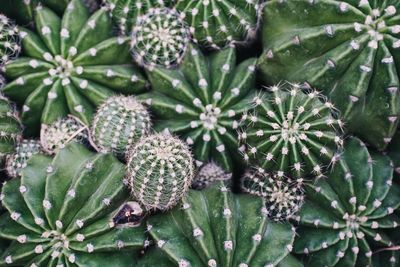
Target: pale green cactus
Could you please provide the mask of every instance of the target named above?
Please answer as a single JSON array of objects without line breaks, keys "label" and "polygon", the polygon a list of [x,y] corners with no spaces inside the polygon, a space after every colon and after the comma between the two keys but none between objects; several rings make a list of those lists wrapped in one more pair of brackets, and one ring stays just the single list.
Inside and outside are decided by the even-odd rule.
[{"label": "pale green cactus", "polygon": [[27,165],[28,160],[34,155],[41,152],[41,146],[39,140],[29,139],[23,139],[16,145],[15,152],[6,156],[6,171],[10,177],[16,177],[20,176],[22,171]]},{"label": "pale green cactus", "polygon": [[21,52],[21,48],[19,34],[19,30],[17,26],[6,16],[0,13],[0,67],[1,67],[10,60],[16,58],[19,54]]}]

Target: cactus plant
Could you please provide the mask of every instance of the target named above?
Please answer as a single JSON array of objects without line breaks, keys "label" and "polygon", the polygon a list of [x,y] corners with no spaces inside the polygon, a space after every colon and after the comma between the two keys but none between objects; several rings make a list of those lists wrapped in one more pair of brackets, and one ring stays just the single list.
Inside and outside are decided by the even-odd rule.
[{"label": "cactus plant", "polygon": [[201,1],[185,0],[177,0],[175,7],[182,15],[190,26],[191,32],[195,41],[205,46],[217,49],[236,42],[244,42],[255,37],[257,29],[260,10],[259,0],[223,0],[215,1],[205,0]]},{"label": "cactus plant", "polygon": [[373,246],[384,247],[393,246],[391,236],[387,235],[384,231],[398,228],[400,224],[400,218],[392,212],[400,206],[400,186],[392,182],[393,167],[388,157],[368,150],[363,142],[356,138],[349,138],[344,145],[344,151],[339,162],[335,166],[327,179],[320,179],[314,184],[306,185],[306,200],[299,213],[299,221],[300,225],[297,232],[298,236],[294,245],[294,252],[309,255],[308,266],[371,266],[371,259]]},{"label": "cactus plant", "polygon": [[151,129],[151,122],[150,115],[145,106],[138,102],[134,97],[128,96],[115,96],[106,100],[98,109],[91,127],[91,141],[96,149],[101,152],[112,152],[117,156],[123,158],[130,147],[134,145],[141,137],[149,134]]},{"label": "cactus plant", "polygon": [[[21,29],[22,45],[25,56],[10,62],[6,65],[6,76],[12,81],[3,88],[4,93],[19,104],[23,104],[22,121],[27,128],[28,135],[37,133],[41,123],[49,125],[58,119],[71,114],[78,118],[88,126],[92,118],[95,108],[116,91],[127,94],[138,93],[145,89],[146,84],[140,72],[132,65],[126,64],[130,62],[129,38],[119,37],[112,37],[112,23],[105,10],[99,10],[91,16],[81,0],[72,0],[61,18],[48,8],[40,6],[35,9],[36,33],[25,29]],[[118,57],[114,56],[118,52]]]},{"label": "cactus plant", "polygon": [[193,159],[188,147],[181,141],[177,138],[170,135],[161,133],[147,136],[141,139],[127,154],[128,163],[127,178],[127,182],[136,200],[148,211],[155,210],[166,210],[171,208],[176,205],[179,201],[188,191],[193,179],[194,173]]},{"label": "cactus plant", "polygon": [[302,85],[285,83],[267,88],[270,93],[260,95],[253,100],[254,109],[242,116],[242,128],[239,137],[242,143],[241,150],[246,160],[256,166],[264,168],[265,170],[277,172],[278,176],[288,175],[296,179],[307,177],[311,175],[319,177],[323,175],[325,167],[336,160],[338,148],[342,145],[341,130],[343,123],[336,115],[332,104],[324,99],[317,91],[306,88]]},{"label": "cactus plant", "polygon": [[309,0],[298,0],[290,1],[272,0],[267,3],[264,9],[264,23],[263,34],[264,52],[259,61],[260,70],[264,81],[275,83],[283,79],[301,82],[307,82],[312,86],[320,89],[328,96],[341,112],[344,119],[348,123],[347,132],[354,133],[379,149],[384,149],[391,139],[396,130],[400,113],[400,106],[398,90],[400,85],[398,71],[396,63],[400,58],[400,44],[399,37],[400,29],[398,17],[400,6],[400,1],[389,1],[345,0],[341,1]]},{"label": "cactus plant", "polygon": [[22,177],[10,180],[4,186],[2,192],[3,198],[2,202],[8,212],[0,217],[0,236],[13,241],[4,253],[0,260],[0,266],[16,265],[33,266],[54,266],[58,265],[79,266],[104,266],[104,258],[115,266],[131,266],[133,261],[132,250],[141,248],[145,239],[143,225],[139,224],[135,227],[115,224],[113,219],[129,195],[122,182],[124,174],[124,166],[115,159],[112,155],[92,153],[80,144],[72,142],[63,149],[53,158],[39,154],[32,157],[27,166],[22,172]]},{"label": "cactus plant", "polygon": [[22,171],[27,165],[28,160],[34,155],[41,152],[41,146],[39,141],[32,139],[24,139],[17,143],[14,153],[7,155],[6,160],[6,171],[10,177],[16,177],[20,176]]},{"label": "cactus plant", "polygon": [[220,166],[213,162],[208,163],[201,166],[193,181],[192,186],[193,189],[200,190],[207,188],[217,181],[223,181],[227,184],[229,185],[231,184],[232,174],[227,172],[220,167]]},{"label": "cactus plant", "polygon": [[394,166],[394,176],[399,183],[400,181],[400,131],[397,131],[393,137],[393,138],[387,150],[388,150],[388,156],[392,159]]},{"label": "cactus plant", "polygon": [[21,50],[20,41],[18,34],[19,31],[17,26],[13,24],[13,22],[6,16],[0,13],[0,67],[6,63],[10,60],[18,56]]},{"label": "cactus plant", "polygon": [[237,130],[241,113],[248,109],[254,94],[252,90],[255,82],[255,67],[256,59],[248,59],[236,66],[236,52],[234,48],[230,47],[206,57],[203,53],[192,46],[179,69],[171,70],[163,68],[155,68],[147,73],[154,91],[138,97],[149,100],[147,102],[157,118],[154,122],[156,131],[167,130],[182,136],[189,145],[193,145],[195,159],[201,162],[208,162],[213,160],[227,171],[232,171],[234,159],[237,163],[240,158],[237,143]]}]

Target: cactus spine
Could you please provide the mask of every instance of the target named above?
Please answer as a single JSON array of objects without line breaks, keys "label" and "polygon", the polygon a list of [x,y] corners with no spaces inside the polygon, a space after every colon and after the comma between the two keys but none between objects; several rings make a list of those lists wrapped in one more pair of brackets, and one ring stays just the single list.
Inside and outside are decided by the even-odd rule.
[{"label": "cactus spine", "polygon": [[18,34],[19,30],[18,29],[9,18],[2,14],[0,14],[0,65],[1,67],[10,60],[18,56],[21,50],[20,41]]},{"label": "cactus spine", "polygon": [[197,190],[201,190],[209,187],[213,184],[218,181],[224,181],[226,185],[231,185],[232,173],[227,172],[214,162],[210,162],[201,166],[192,184],[192,188]]},{"label": "cactus spine", "polygon": [[32,139],[24,139],[18,143],[15,149],[15,153],[9,154],[6,158],[6,171],[10,177],[17,177],[21,175],[22,171],[27,165],[28,160],[34,155],[41,152],[41,146],[39,141]]}]

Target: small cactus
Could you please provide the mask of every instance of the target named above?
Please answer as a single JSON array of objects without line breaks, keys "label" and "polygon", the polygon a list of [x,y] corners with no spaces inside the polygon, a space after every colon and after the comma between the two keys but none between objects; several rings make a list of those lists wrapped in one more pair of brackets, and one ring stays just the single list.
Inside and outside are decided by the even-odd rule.
[{"label": "small cactus", "polygon": [[141,137],[149,134],[151,129],[151,122],[150,115],[145,106],[140,103],[133,96],[114,96],[106,100],[98,109],[95,115],[91,128],[91,141],[97,150],[104,153],[111,152],[115,154],[116,156],[124,158],[126,153]]},{"label": "small cactus", "polygon": [[39,140],[29,139],[25,139],[18,143],[13,154],[8,155],[6,159],[6,171],[10,177],[16,177],[21,176],[22,171],[27,165],[28,160],[34,155],[41,152],[41,146]]},{"label": "small cactus", "polygon": [[166,210],[171,208],[176,205],[179,201],[188,191],[193,179],[194,173],[194,169],[192,156],[188,147],[178,139],[168,134],[155,134],[143,138],[128,152],[127,157],[128,164],[127,181],[135,199],[141,203],[146,210]]},{"label": "small cactus", "polygon": [[0,14],[0,67],[2,66],[10,60],[18,56],[21,50],[19,34],[19,30],[7,16]]},{"label": "small cactus", "polygon": [[231,184],[232,174],[227,172],[222,168],[214,162],[210,162],[201,166],[198,172],[193,181],[192,186],[193,189],[200,190],[207,188],[217,181],[223,181],[230,185]]}]

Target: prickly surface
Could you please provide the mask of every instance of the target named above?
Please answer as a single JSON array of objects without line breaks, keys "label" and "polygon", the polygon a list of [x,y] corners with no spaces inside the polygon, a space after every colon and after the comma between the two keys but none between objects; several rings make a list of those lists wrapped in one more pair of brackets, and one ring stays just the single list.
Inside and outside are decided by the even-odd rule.
[{"label": "prickly surface", "polygon": [[294,179],[309,177],[322,177],[327,166],[336,161],[338,150],[342,144],[341,131],[344,123],[339,119],[332,104],[324,99],[316,90],[306,88],[302,85],[285,83],[267,88],[268,93],[263,93],[254,98],[252,102],[253,109],[243,115],[241,124],[242,128],[238,138],[242,144],[240,148],[246,160],[254,166],[263,168],[269,172],[276,172],[278,176],[290,175]]},{"label": "prickly surface", "polygon": [[356,138],[349,138],[344,145],[344,152],[327,179],[320,179],[315,184],[306,186],[306,200],[299,213],[300,221],[300,226],[297,230],[298,237],[295,242],[294,249],[296,253],[302,253],[309,256],[309,266],[371,266],[372,250],[381,247],[389,247],[393,245],[392,235],[387,235],[385,231],[390,230],[399,231],[400,219],[394,212],[400,205],[400,186],[392,181],[393,167],[389,158],[366,148],[365,144]]},{"label": "prickly surface", "polygon": [[124,166],[115,159],[112,155],[94,154],[78,143],[71,143],[62,150],[53,158],[39,154],[32,157],[27,166],[22,173],[22,177],[10,180],[4,186],[2,192],[2,204],[9,211],[1,216],[0,225],[0,236],[13,241],[1,257],[0,266],[54,266],[58,265],[79,266],[104,266],[104,258],[115,266],[131,266],[133,250],[140,248],[145,240],[143,227],[129,227],[125,225],[115,225],[113,218],[129,195],[122,182],[124,174]]},{"label": "prickly surface", "polygon": [[39,140],[29,139],[25,139],[18,142],[13,153],[7,155],[6,160],[6,171],[10,177],[18,177],[21,175],[22,171],[27,165],[28,160],[34,155],[41,152],[41,146]]},{"label": "prickly surface", "polygon": [[23,106],[22,119],[28,134],[34,134],[38,132],[41,123],[48,125],[57,120],[70,114],[78,118],[88,126],[92,119],[95,108],[107,98],[117,92],[127,94],[139,93],[145,89],[145,81],[137,69],[130,64],[129,45],[129,38],[112,36],[112,22],[105,10],[100,10],[90,16],[87,9],[81,0],[72,0],[69,4],[61,18],[48,8],[39,6],[35,11],[35,32],[25,29],[20,29],[24,54],[19,59],[11,61],[6,66],[6,75],[10,82],[3,89],[5,94]]},{"label": "prickly surface", "polygon": [[377,148],[383,150],[390,141],[397,128],[400,113],[399,80],[400,67],[397,63],[400,59],[400,2],[394,0],[384,1],[350,0],[339,1],[333,0],[298,0],[290,1],[272,0],[265,5],[263,21],[264,25],[263,32],[264,52],[259,61],[260,69],[264,81],[275,83],[283,79],[301,82],[307,82],[312,86],[321,90],[328,96],[341,112],[344,119],[347,123],[347,130],[355,134]]},{"label": "prickly surface", "polygon": [[1,67],[10,60],[17,57],[21,51],[20,40],[18,35],[19,31],[18,27],[6,16],[0,13],[0,67]]},{"label": "prickly surface", "polygon": [[227,172],[214,162],[210,162],[201,166],[198,172],[195,177],[191,187],[197,190],[201,190],[207,188],[213,184],[218,181],[224,181],[227,186],[230,186],[232,183],[232,173]]},{"label": "prickly surface", "polygon": [[153,90],[150,94],[146,94],[138,97],[145,99],[158,119],[154,121],[155,129],[159,131],[169,131],[180,135],[188,144],[192,146],[195,158],[199,163],[213,161],[228,171],[232,170],[234,162],[240,161],[237,143],[237,130],[241,113],[248,109],[254,94],[253,88],[255,81],[255,65],[256,59],[249,59],[239,64],[236,61],[236,50],[230,47],[206,57],[197,47],[192,47],[188,52],[179,68],[175,70],[170,70],[163,68],[155,68],[148,73]]}]

